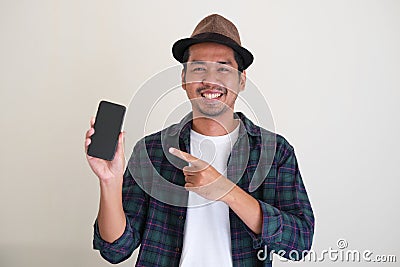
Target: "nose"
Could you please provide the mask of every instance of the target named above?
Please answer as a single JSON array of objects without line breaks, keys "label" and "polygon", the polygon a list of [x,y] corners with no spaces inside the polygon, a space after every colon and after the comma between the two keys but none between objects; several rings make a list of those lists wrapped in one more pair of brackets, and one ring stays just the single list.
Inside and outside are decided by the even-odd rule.
[{"label": "nose", "polygon": [[211,86],[221,85],[221,82],[217,74],[217,71],[209,69],[204,75],[202,80],[202,84],[205,86]]}]

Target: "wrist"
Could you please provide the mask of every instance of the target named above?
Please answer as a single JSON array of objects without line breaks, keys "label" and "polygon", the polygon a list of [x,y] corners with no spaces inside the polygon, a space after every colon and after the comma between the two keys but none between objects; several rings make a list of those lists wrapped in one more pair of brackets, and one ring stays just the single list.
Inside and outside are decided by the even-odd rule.
[{"label": "wrist", "polygon": [[112,207],[113,210],[116,207],[122,208],[122,183],[118,183],[117,181],[100,181],[100,210],[105,207]]},{"label": "wrist", "polygon": [[235,196],[234,192],[237,185],[233,183],[233,182],[228,179],[227,180],[226,193],[220,200],[222,201],[229,206],[235,201]]},{"label": "wrist", "polygon": [[122,189],[123,177],[114,177],[116,178],[106,179],[99,179],[99,181],[100,189],[103,190],[107,191],[114,190],[118,190]]}]

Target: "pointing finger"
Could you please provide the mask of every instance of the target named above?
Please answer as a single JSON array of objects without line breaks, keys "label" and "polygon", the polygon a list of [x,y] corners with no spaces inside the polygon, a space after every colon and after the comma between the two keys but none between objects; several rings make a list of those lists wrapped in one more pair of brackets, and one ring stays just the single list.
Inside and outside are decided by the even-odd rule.
[{"label": "pointing finger", "polygon": [[193,163],[195,161],[199,160],[199,159],[195,157],[190,154],[175,148],[171,147],[170,149],[169,147],[169,152],[174,155],[189,163]]}]

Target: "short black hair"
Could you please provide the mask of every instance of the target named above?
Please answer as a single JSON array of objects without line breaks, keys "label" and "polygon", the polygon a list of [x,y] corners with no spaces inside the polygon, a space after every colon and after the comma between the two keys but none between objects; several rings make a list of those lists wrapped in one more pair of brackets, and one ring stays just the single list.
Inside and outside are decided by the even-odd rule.
[{"label": "short black hair", "polygon": [[[243,59],[237,51],[233,50],[234,54],[234,58],[238,66],[238,70],[241,74],[244,70],[244,61]],[[191,47],[189,47],[184,51],[183,55],[182,60],[183,58],[182,62],[184,66],[184,69],[186,69],[186,64],[184,63],[187,63],[189,59],[190,53],[189,48]]]}]

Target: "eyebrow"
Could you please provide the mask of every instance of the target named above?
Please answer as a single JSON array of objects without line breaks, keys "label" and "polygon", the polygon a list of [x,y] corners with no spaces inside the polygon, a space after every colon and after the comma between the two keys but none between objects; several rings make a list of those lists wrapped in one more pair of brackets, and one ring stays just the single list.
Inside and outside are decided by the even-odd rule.
[{"label": "eyebrow", "polygon": [[188,62],[188,64],[192,65],[197,64],[204,65],[207,63],[204,61],[195,60],[193,61]]},{"label": "eyebrow", "polygon": [[[197,64],[204,65],[208,62],[206,61],[197,60],[193,60],[187,63],[192,64]],[[214,63],[216,63],[226,65],[232,65],[232,62],[230,61],[218,61]]]},{"label": "eyebrow", "polygon": [[218,61],[217,63],[225,65],[232,65],[232,62],[230,61]]}]

